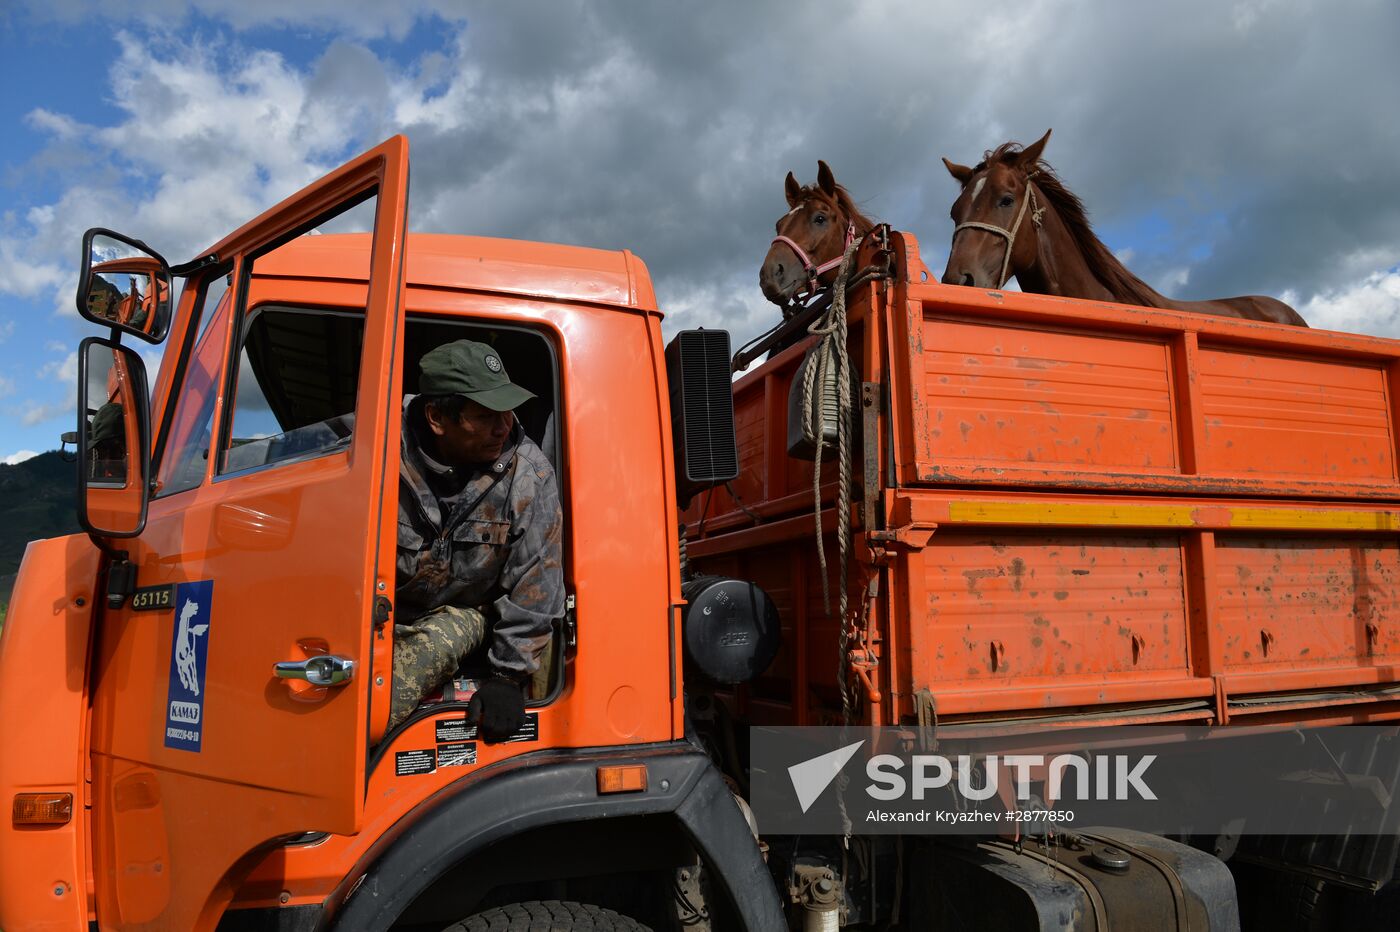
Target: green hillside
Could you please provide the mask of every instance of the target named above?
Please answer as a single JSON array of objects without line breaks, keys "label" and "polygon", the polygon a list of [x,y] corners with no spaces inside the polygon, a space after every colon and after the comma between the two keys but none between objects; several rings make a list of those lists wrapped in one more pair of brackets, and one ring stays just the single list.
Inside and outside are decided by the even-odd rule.
[{"label": "green hillside", "polygon": [[76,467],[74,463],[65,461],[57,451],[39,455],[17,465],[0,465],[0,619],[3,619],[3,606],[8,604],[10,591],[27,543],[32,540],[65,535],[79,531],[75,510]]}]

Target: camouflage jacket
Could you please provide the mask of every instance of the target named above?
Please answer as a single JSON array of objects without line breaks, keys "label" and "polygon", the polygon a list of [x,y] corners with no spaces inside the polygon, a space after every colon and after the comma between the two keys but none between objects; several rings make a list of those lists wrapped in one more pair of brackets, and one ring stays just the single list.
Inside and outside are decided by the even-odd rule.
[{"label": "camouflage jacket", "polygon": [[459,493],[440,498],[429,478],[449,472],[423,453],[419,431],[423,426],[421,407],[412,399],[405,405],[401,465],[397,561],[397,621],[404,624],[441,605],[481,609],[494,624],[488,657],[494,671],[518,677],[533,673],[550,636],[553,622],[563,616],[565,597],[562,569],[562,513],[554,469],[537,445],[517,425],[498,461],[471,471]]}]

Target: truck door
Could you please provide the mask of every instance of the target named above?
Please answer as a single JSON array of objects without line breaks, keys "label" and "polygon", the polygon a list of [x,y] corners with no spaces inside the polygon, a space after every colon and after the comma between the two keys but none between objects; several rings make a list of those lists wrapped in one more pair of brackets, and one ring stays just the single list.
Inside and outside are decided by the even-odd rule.
[{"label": "truck door", "polygon": [[[189,278],[154,401],[154,492],[145,529],[136,539],[109,542],[125,550],[137,573],[135,593],[100,617],[92,669],[91,796],[98,923],[104,929],[211,929],[242,876],[273,846],[309,832],[354,833],[362,820],[371,723],[384,720],[390,640],[375,624],[376,596],[392,595],[400,409],[399,381],[408,161],[407,139],[395,137],[323,178],[228,236],[211,250],[206,269]],[[307,245],[332,239],[315,236],[336,216],[372,233],[338,243],[369,243],[367,287],[364,249],[345,262]],[[305,276],[298,275],[288,256],[308,256]],[[265,297],[274,286],[284,296],[276,303]]]}]

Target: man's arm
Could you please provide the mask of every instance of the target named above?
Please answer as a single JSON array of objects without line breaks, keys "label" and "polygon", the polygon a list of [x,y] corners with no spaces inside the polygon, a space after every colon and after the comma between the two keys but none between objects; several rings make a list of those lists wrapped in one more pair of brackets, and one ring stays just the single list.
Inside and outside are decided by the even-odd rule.
[{"label": "man's arm", "polygon": [[565,598],[562,565],[562,512],[556,480],[551,467],[538,452],[529,460],[522,460],[513,495],[517,502],[524,502],[512,524],[509,552],[500,574],[501,595],[495,602],[498,618],[488,656],[494,671],[518,681],[535,671],[551,634],[554,621],[563,615]]}]

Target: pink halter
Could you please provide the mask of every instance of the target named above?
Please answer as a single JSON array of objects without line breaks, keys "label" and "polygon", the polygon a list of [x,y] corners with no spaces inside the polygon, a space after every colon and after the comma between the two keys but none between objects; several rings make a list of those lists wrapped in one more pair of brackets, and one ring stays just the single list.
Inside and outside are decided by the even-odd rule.
[{"label": "pink halter", "polygon": [[855,238],[855,225],[851,221],[848,225],[842,249],[835,258],[820,265],[815,264],[809,255],[794,240],[782,235],[776,236],[769,244],[783,243],[792,250],[802,263],[808,278],[808,290],[797,294],[814,294],[818,288],[818,278],[826,272],[839,266],[845,253]]}]

